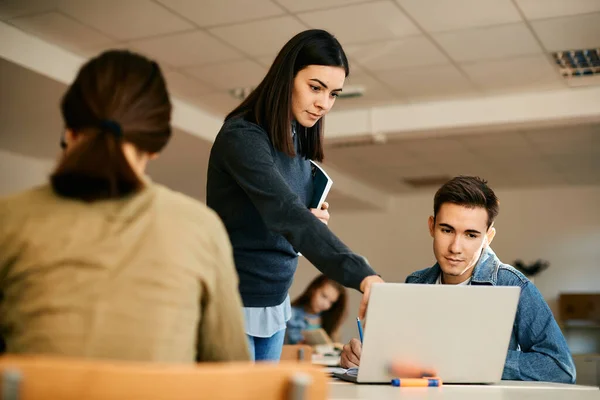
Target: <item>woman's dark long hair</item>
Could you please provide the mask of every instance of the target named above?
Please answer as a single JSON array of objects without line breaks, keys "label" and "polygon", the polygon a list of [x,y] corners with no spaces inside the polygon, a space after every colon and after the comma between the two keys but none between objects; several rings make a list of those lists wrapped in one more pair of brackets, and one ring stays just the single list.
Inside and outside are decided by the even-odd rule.
[{"label": "woman's dark long hair", "polygon": [[62,99],[61,110],[65,125],[79,139],[65,153],[51,177],[51,183],[55,192],[62,196],[89,201],[123,197],[141,188],[143,184],[127,160],[121,146],[122,140],[133,144],[138,151],[153,153],[160,152],[171,138],[171,104],[163,76],[156,63],[140,55],[127,51],[107,51],[86,63],[80,70],[75,80]]},{"label": "woman's dark long hair", "polygon": [[[349,64],[342,46],[334,36],[323,30],[313,29],[299,33],[287,42],[277,56],[264,79],[241,104],[228,114],[225,120],[238,116],[242,116],[259,125],[268,133],[274,148],[290,156],[296,156],[291,132],[292,114],[291,108],[292,102],[292,92],[294,79],[298,72],[304,68],[311,65],[331,66],[344,68],[346,78],[349,74]],[[312,128],[297,126],[300,142],[299,153],[306,158],[322,162],[324,156],[323,149],[323,117]]]},{"label": "woman's dark long hair", "polygon": [[321,313],[321,326],[330,337],[334,338],[337,334],[346,314],[347,297],[346,290],[342,285],[330,279],[324,275],[320,275],[311,282],[301,295],[292,302],[292,306],[303,308],[310,307],[311,301],[317,290],[318,289],[328,284],[332,286],[338,291],[339,295],[337,301],[333,303],[330,309]]}]

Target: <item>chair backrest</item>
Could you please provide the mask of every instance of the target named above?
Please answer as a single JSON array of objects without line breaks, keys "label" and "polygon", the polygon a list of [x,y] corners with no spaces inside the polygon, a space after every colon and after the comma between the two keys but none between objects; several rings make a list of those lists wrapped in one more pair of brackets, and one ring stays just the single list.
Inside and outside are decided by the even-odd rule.
[{"label": "chair backrest", "polygon": [[92,400],[196,400],[200,398],[214,399],[283,400],[325,400],[327,395],[327,376],[319,368],[303,363],[263,363],[256,364],[248,362],[222,363],[204,363],[190,366],[184,365],[155,364],[56,358],[36,356],[0,356],[0,372],[2,376],[2,400],[79,400],[83,399]]},{"label": "chair backrest", "polygon": [[311,362],[312,360],[313,348],[308,345],[301,345],[298,344],[294,345],[284,345],[281,356],[281,361],[294,361]]}]

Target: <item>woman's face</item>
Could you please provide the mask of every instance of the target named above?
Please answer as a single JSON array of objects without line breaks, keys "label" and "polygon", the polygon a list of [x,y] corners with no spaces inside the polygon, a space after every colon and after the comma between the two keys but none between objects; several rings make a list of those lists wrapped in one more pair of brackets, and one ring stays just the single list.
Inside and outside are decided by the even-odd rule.
[{"label": "woman's face", "polygon": [[334,303],[336,303],[339,297],[339,293],[337,289],[331,284],[327,283],[319,288],[315,290],[315,291],[311,299],[311,309],[314,314],[318,314],[326,311],[330,309]]},{"label": "woman's face", "polygon": [[310,65],[299,71],[294,79],[292,94],[292,112],[294,119],[304,127],[310,128],[331,109],[338,95],[342,90],[345,79],[345,70],[341,67],[314,65]]}]

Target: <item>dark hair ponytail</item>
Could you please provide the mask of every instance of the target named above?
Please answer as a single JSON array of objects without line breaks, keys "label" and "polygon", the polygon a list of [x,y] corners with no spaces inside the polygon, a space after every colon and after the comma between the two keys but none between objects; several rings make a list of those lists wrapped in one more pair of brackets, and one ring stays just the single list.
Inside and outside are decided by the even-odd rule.
[{"label": "dark hair ponytail", "polygon": [[170,123],[171,105],[163,76],[157,64],[140,55],[126,51],[108,51],[86,63],[81,69],[75,81],[62,99],[61,108],[66,127],[79,138],[65,154],[51,177],[52,186],[56,193],[62,196],[90,201],[123,197],[140,189],[144,185],[123,154],[122,142],[126,141],[134,145],[139,152],[156,153],[162,150],[169,140],[171,133]]}]

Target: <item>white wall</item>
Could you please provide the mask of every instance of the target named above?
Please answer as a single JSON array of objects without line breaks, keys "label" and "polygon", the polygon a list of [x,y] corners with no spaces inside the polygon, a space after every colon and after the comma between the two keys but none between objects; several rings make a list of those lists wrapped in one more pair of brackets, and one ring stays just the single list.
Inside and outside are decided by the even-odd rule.
[{"label": "white wall", "polygon": [[43,160],[6,151],[0,149],[0,196],[6,195],[26,189],[47,182],[50,173],[54,165],[54,160]]},{"label": "white wall", "polygon": [[[500,213],[496,222],[497,234],[491,247],[506,264],[518,259],[530,262],[540,258],[550,261],[550,267],[535,278],[535,283],[551,306],[555,310],[558,293],[568,291],[591,291],[600,292],[600,206],[600,187],[573,187],[521,190],[496,190],[500,201]],[[335,204],[331,204],[331,228],[354,250],[366,256],[377,271],[388,281],[403,282],[408,273],[433,265],[432,240],[429,235],[426,222],[432,212],[434,191],[396,198],[393,209],[386,213],[336,214]],[[303,258],[291,291],[292,299],[319,272]],[[357,335],[355,320],[360,294],[352,290],[348,318],[345,322],[342,337],[346,340]]]}]

